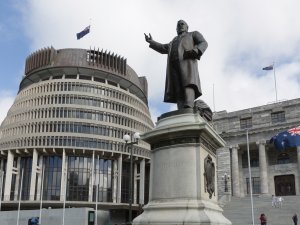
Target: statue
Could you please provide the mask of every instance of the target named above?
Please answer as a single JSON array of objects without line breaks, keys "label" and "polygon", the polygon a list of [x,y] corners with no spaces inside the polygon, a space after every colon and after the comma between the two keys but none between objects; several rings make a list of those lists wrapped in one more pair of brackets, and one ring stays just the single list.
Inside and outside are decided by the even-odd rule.
[{"label": "statue", "polygon": [[164,102],[177,103],[178,109],[187,108],[193,108],[195,99],[202,95],[198,70],[197,60],[199,60],[206,49],[208,45],[206,41],[198,31],[188,32],[188,26],[186,22],[180,19],[177,24],[177,35],[169,44],[162,44],[153,40],[151,34],[147,35],[145,33],[145,40],[150,44],[149,47],[162,54],[168,54],[165,89]]},{"label": "statue", "polygon": [[215,191],[215,166],[210,155],[208,155],[204,160],[204,169],[205,187],[205,192],[206,190],[209,194],[209,197],[211,200],[212,196],[212,195]]}]

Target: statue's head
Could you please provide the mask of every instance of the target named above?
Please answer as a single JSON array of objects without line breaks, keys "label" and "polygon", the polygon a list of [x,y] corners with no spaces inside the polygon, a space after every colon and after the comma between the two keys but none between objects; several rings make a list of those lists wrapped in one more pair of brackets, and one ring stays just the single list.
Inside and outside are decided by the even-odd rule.
[{"label": "statue's head", "polygon": [[188,31],[188,27],[187,23],[183,20],[179,20],[177,23],[177,28],[176,28],[178,36],[180,34]]}]

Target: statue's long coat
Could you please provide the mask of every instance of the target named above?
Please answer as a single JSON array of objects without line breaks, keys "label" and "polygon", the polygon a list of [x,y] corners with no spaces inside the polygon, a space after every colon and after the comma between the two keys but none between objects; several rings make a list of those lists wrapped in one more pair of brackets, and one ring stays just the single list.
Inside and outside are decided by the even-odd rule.
[{"label": "statue's long coat", "polygon": [[[166,75],[165,91],[164,102],[177,103],[177,99],[182,99],[185,97],[177,95],[184,95],[183,90],[184,87],[190,87],[194,88],[195,92],[195,99],[202,95],[198,70],[197,62],[200,58],[206,49],[208,45],[206,41],[203,37],[197,30],[193,32],[188,32],[176,37],[168,44],[163,44],[156,42],[152,40],[149,47],[157,51],[162,54],[168,54],[168,59]],[[193,49],[198,49],[198,54],[197,59],[183,59],[183,55],[184,51],[192,50]],[[171,53],[172,47],[177,46],[175,50],[178,54],[178,60],[179,64],[176,69],[171,63]],[[177,93],[179,89],[182,93]],[[173,79],[177,79],[181,79],[179,81]]]}]

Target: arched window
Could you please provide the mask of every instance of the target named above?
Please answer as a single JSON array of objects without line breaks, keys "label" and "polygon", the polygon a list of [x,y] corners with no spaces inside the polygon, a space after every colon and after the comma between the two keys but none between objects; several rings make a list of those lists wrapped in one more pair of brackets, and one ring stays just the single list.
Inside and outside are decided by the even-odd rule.
[{"label": "arched window", "polygon": [[277,158],[277,164],[285,164],[290,163],[290,158],[288,154],[286,153],[280,153]]}]

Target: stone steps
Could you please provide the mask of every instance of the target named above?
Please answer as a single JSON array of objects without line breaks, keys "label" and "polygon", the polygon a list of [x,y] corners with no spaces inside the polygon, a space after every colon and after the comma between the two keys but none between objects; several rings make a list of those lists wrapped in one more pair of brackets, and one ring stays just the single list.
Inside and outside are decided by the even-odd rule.
[{"label": "stone steps", "polygon": [[[292,217],[296,212],[300,216],[300,196],[283,196],[284,200],[282,208],[275,208],[271,206],[271,197],[260,197],[254,196],[253,199],[254,224],[260,224],[259,218],[261,213],[264,213],[267,217],[268,220],[267,225],[284,225],[293,224]],[[252,220],[251,201],[250,197],[246,197],[242,198],[232,197],[230,202],[226,204],[223,208],[223,215],[231,221],[233,225],[252,225]]]}]

